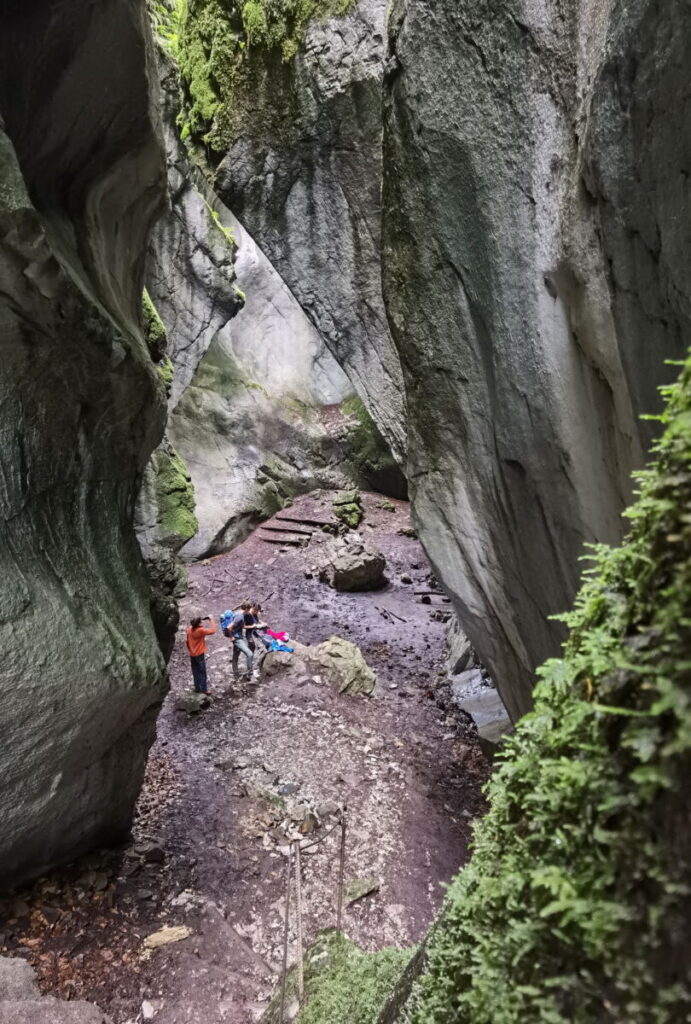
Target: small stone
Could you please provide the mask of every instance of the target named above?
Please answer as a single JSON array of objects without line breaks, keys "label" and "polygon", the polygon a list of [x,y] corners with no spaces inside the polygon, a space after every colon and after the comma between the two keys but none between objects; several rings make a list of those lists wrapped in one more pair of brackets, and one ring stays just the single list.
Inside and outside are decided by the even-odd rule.
[{"label": "small stone", "polygon": [[400,577],[401,582],[408,585],[413,583],[412,577],[407,573],[403,573]]},{"label": "small stone", "polygon": [[144,942],[144,946],[149,949],[155,949],[184,940],[191,935],[190,929],[185,926],[167,926],[147,936]]},{"label": "small stone", "polygon": [[22,918],[27,916],[30,912],[30,907],[23,899],[14,899],[10,908],[10,913],[13,918]]},{"label": "small stone", "polygon": [[171,900],[171,906],[179,908],[184,908],[189,906],[194,903],[195,899],[194,894],[187,891],[183,891]]},{"label": "small stone", "polygon": [[140,856],[142,856],[147,863],[163,863],[165,860],[165,853],[161,846],[155,842],[151,841],[146,841],[135,845],[134,850]]},{"label": "small stone", "polygon": [[419,602],[426,605],[430,605],[431,603],[431,596],[429,595],[423,595],[419,598]]},{"label": "small stone", "polygon": [[317,818],[314,813],[308,811],[305,815],[299,826],[300,833],[304,835],[312,832],[317,828],[319,823]]},{"label": "small stone", "polygon": [[155,1014],[155,1010],[152,1004],[148,1001],[144,1001],[141,1007],[141,1011],[143,1020],[149,1020],[153,1019]]},{"label": "small stone", "polygon": [[288,796],[296,794],[300,789],[300,783],[287,783],[280,786],[278,790],[279,795],[284,796]]}]

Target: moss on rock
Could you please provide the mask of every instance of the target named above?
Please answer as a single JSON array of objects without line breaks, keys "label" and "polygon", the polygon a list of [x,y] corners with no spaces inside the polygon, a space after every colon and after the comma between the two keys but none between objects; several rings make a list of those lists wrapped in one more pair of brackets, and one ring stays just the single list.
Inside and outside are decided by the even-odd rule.
[{"label": "moss on rock", "polygon": [[[253,118],[253,130],[258,126],[257,115],[262,109],[260,97],[270,72],[274,80],[292,60],[304,39],[309,23],[314,19],[345,14],[354,0],[228,0],[182,0],[179,16],[179,34],[178,57],[184,88],[183,137],[191,136],[217,154],[223,154],[241,130],[249,113]],[[279,130],[286,122],[291,101],[289,89],[279,90],[287,105],[278,109],[270,103],[265,111],[268,130]]]},{"label": "moss on rock", "polygon": [[174,365],[169,356],[165,355],[156,368],[160,378],[164,386],[167,398],[170,396],[174,374]]},{"label": "moss on rock", "polygon": [[160,543],[173,549],[177,549],[194,536],[198,528],[195,512],[195,500],[193,484],[185,465],[179,455],[168,445],[162,445],[153,455],[156,473],[156,495],[158,506]]},{"label": "moss on rock", "polygon": [[620,1021],[655,1024],[688,1019],[691,1003],[687,970],[691,897],[688,857],[691,839],[691,658],[691,357],[677,385],[667,389],[666,428],[651,468],[641,475],[638,501],[628,513],[633,528],[621,549],[596,548],[593,567],[567,620],[571,633],[562,659],[550,661],[540,670],[534,711],[520,721],[503,762],[489,785],[490,812],[477,828],[474,857],[452,884],[445,911],[430,941],[427,972],[419,985],[411,1018],[417,1024],[545,1024]]},{"label": "moss on rock", "polygon": [[165,327],[146,289],[144,289],[142,295],[142,326],[146,343],[153,361],[157,363],[163,358],[167,345],[167,336]]},{"label": "moss on rock", "polygon": [[363,511],[361,497],[358,491],[349,491],[340,493],[333,502],[333,510],[336,518],[349,529],[356,529],[359,525],[363,518]]},{"label": "moss on rock", "polygon": [[[332,928],[320,933],[305,955],[305,998],[295,1024],[373,1024],[385,1003],[391,988],[411,957],[412,952],[391,948],[375,953],[363,953],[358,946]],[[262,1024],[278,1024],[280,1005],[280,990],[274,998],[262,1020]],[[293,967],[288,974],[287,987],[290,1001],[296,994],[296,973]]]}]

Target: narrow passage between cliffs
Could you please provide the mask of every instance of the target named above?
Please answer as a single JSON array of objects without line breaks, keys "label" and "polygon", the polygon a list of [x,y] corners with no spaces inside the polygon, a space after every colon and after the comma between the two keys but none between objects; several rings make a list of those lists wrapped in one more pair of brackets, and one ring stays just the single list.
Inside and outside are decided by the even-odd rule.
[{"label": "narrow passage between cliffs", "polygon": [[[325,841],[304,852],[302,866],[305,941],[335,924],[339,829],[327,835],[344,803],[348,809],[344,931],[364,949],[410,948],[421,939],[443,900],[443,886],[466,859],[472,820],[484,810],[480,787],[489,773],[470,721],[449,702],[444,649],[449,605],[438,599],[422,604],[431,569],[410,526],[408,504],[364,494],[365,519],[359,531],[387,556],[386,586],[379,591],[345,594],[329,589],[312,571],[315,549],[267,543],[261,528],[231,553],[193,565],[170,670],[172,688],[162,711],[130,846],[94,855],[10,898],[1,946],[32,957],[43,988],[64,997],[92,999],[118,1024],[150,1019],[165,1024],[246,1024],[260,1020],[278,983],[282,954],[285,879],[286,821]],[[279,665],[255,686],[232,686],[229,642],[219,630],[207,642],[211,707],[194,715],[182,709],[193,685],[183,635],[194,613],[218,614],[246,597],[260,600],[271,624],[313,647],[335,634],[356,644],[378,679],[372,696],[338,693],[316,672]],[[295,958],[295,919],[289,933],[289,961]]]}]

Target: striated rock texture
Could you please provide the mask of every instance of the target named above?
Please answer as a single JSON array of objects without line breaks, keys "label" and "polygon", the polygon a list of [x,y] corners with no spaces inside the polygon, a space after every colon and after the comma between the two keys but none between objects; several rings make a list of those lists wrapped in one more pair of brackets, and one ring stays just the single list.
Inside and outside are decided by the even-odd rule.
[{"label": "striated rock texture", "polygon": [[109,1],[99,4],[53,5],[49,21],[41,5],[5,4],[0,49],[0,227],[0,317],[2,321],[3,372],[0,384],[0,577],[0,636],[4,653],[0,673],[5,700],[0,729],[0,821],[0,885],[11,883],[94,845],[121,838],[128,828],[164,687],[164,665],[149,613],[149,588],[132,528],[133,505],[140,475],[163,430],[166,398],[140,328],[143,258],[148,231],[162,201],[164,166],[150,90],[147,24],[140,4]]},{"label": "striated rock texture", "polygon": [[[396,455],[401,456],[405,448],[404,399],[398,357],[390,336],[381,294],[380,253],[381,217],[381,90],[385,51],[386,0],[303,4],[314,16],[296,32],[276,14],[257,29],[247,18],[243,21],[239,2],[221,5],[215,0],[188,0],[181,33],[181,66],[189,98],[187,130],[203,146],[206,156],[216,166],[215,190],[248,230],[279,273],[353,383]],[[287,6],[256,3],[254,9],[280,11]]]},{"label": "striated rock texture", "polygon": [[174,61],[159,49],[157,61],[161,85],[160,94],[168,174],[168,208],[152,232],[146,271],[147,287],[168,335],[167,352],[174,366],[168,409],[173,410],[190,383],[203,356],[218,333],[242,307],[243,297],[236,287],[233,265],[235,246],[232,235],[223,229],[206,197],[203,178],[191,164],[184,146],[180,142],[176,122],[179,106],[179,77]]},{"label": "striated rock texture", "polygon": [[575,591],[584,540],[617,541],[621,533],[619,515],[630,493],[629,473],[640,464],[649,432],[636,418],[659,407],[655,388],[670,375],[662,361],[683,355],[681,337],[688,325],[689,203],[687,101],[672,102],[690,55],[689,12],[678,3],[673,11],[646,0],[625,4],[479,2],[398,0],[392,13],[389,69],[386,82],[383,275],[388,312],[405,377],[408,406],[409,481],[421,538],[455,604],[461,621],[514,717],[529,708],[535,665],[557,651],[561,630],[546,617],[565,608]]},{"label": "striated rock texture", "polygon": [[[372,445],[373,431],[364,439],[360,419],[347,426],[338,415],[335,427],[319,413],[322,406],[337,405],[352,394],[352,386],[278,273],[237,220],[214,195],[180,143],[177,125],[179,80],[175,65],[164,53],[159,55],[169,176],[169,208],[153,233],[147,270],[147,286],[168,332],[167,352],[172,362],[168,434],[193,479],[198,530],[183,548],[186,559],[224,551],[243,539],[251,527],[276,511],[294,494],[317,487],[340,487],[349,484],[349,472],[343,465],[351,447],[358,447],[358,461],[366,470],[371,446],[386,468],[381,441]],[[155,503],[148,499],[142,516],[150,524],[156,518]],[[348,444],[350,433],[356,434],[357,445]],[[164,558],[162,570],[167,575],[170,561]]]}]

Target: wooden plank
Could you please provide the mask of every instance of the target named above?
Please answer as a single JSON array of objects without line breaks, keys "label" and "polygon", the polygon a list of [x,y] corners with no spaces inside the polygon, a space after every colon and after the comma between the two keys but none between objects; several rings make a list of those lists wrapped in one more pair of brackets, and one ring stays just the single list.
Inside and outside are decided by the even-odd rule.
[{"label": "wooden plank", "polygon": [[261,528],[264,530],[280,533],[291,533],[310,537],[314,534],[314,529],[301,529],[297,526],[288,525],[284,526],[264,524]]},{"label": "wooden plank", "polygon": [[265,535],[258,533],[259,539],[267,543],[281,545],[285,545],[299,547],[305,546],[306,538],[293,535]]},{"label": "wooden plank", "polygon": [[317,527],[328,525],[338,525],[336,520],[330,519],[316,519],[308,516],[300,518],[279,513],[275,516],[275,521],[285,522]]}]

